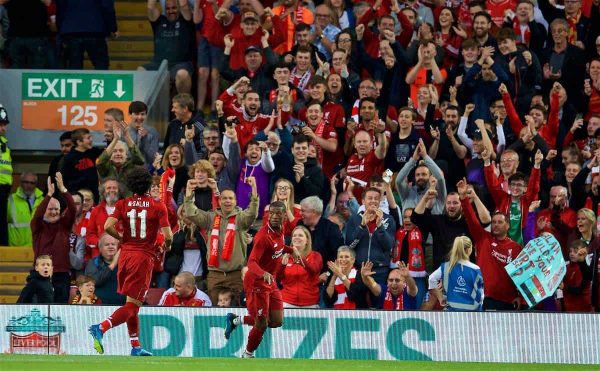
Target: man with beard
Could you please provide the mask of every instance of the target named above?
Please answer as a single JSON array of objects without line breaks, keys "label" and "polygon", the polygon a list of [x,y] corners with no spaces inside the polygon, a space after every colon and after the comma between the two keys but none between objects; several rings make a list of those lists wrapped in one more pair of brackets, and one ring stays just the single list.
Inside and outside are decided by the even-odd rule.
[{"label": "man with beard", "polygon": [[466,175],[464,160],[467,154],[468,150],[459,140],[457,133],[459,121],[459,110],[457,106],[449,105],[444,109],[442,119],[437,126],[431,129],[431,134],[433,142],[429,150],[429,155],[443,171],[448,180],[447,184],[452,190],[455,184]]},{"label": "man with beard", "polygon": [[248,342],[242,358],[254,358],[254,352],[261,343],[263,335],[267,328],[277,328],[283,325],[283,299],[276,282],[276,275],[281,265],[281,259],[284,254],[290,254],[295,261],[305,266],[305,260],[296,247],[285,246],[282,230],[283,220],[286,214],[286,205],[278,200],[269,205],[269,219],[268,224],[262,227],[255,236],[253,248],[248,261],[248,270],[244,277],[244,288],[247,299],[248,315],[242,318],[232,313],[227,313],[226,322],[225,338],[229,339],[232,332],[238,325],[244,324],[252,326],[248,338]]},{"label": "man with beard", "polygon": [[[231,115],[236,117],[238,122],[235,126],[240,147],[241,148],[245,149],[248,142],[253,139],[256,134],[267,127],[272,116],[259,113],[261,104],[259,93],[253,90],[249,90],[244,95],[241,108],[233,107],[232,106]],[[281,112],[281,122],[288,122],[290,111],[290,107],[283,106]]]},{"label": "man with beard", "polygon": [[518,256],[522,249],[521,245],[508,238],[510,223],[509,216],[498,211],[492,215],[491,232],[486,231],[480,223],[467,194],[467,181],[463,179],[457,185],[458,192],[461,200],[461,204],[467,224],[475,245],[477,264],[481,269],[485,286],[484,310],[515,310],[519,308],[520,304],[519,294],[512,280],[503,268]]},{"label": "man with beard", "polygon": [[[31,222],[32,237],[33,241],[34,261],[41,255],[48,255],[52,257],[53,268],[52,283],[54,290],[54,303],[67,303],[69,295],[70,277],[70,262],[69,257],[70,245],[69,241],[72,228],[75,220],[76,208],[72,197],[63,183],[62,173],[58,172],[55,179],[56,187],[48,177],[47,188],[47,195],[37,209]],[[55,189],[59,190],[61,198],[66,201],[66,205],[62,205],[56,197]]]},{"label": "man with beard", "polygon": [[[433,215],[442,215],[444,207],[444,201],[446,198],[446,184],[444,175],[433,159],[427,153],[424,143],[421,139],[412,157],[400,171],[396,178],[396,187],[399,193],[403,209],[414,208],[428,189],[433,177],[436,184],[437,198],[432,208]],[[414,173],[415,180],[412,186],[409,185],[409,174],[416,165]],[[419,163],[419,158],[424,161]]]},{"label": "man with beard", "polygon": [[187,0],[166,0],[165,5],[165,15],[162,15],[157,7],[157,0],[147,0],[148,18],[151,24],[154,35],[154,56],[152,62],[138,68],[144,70],[157,70],[161,62],[166,59],[168,63],[171,81],[175,82],[176,89],[179,94],[191,92],[193,71],[192,58],[193,60],[192,50],[195,50],[194,31],[194,24],[192,20],[192,11]]},{"label": "man with beard", "polygon": [[311,10],[305,6],[304,2],[296,0],[284,0],[277,6],[273,8],[273,18],[279,18],[283,20],[284,26],[287,31],[285,34],[286,37],[284,43],[274,50],[280,54],[283,54],[291,50],[294,43],[294,34],[296,29],[296,25],[300,24],[313,25],[315,18]]},{"label": "man with beard", "polygon": [[[278,61],[277,57],[271,48],[268,40],[269,34],[266,30],[262,30],[262,36],[260,39],[260,47],[256,45],[251,45],[245,48],[243,57],[244,63],[241,67],[233,69],[230,65],[230,56],[234,47],[238,48],[243,46],[237,45],[237,41],[230,35],[226,35],[224,39],[225,45],[224,56],[220,70],[223,77],[229,81],[234,81],[244,76],[250,78],[250,85],[255,91],[264,92],[269,91],[273,86],[273,82],[270,75],[273,67]],[[263,63],[263,52],[265,57],[265,63]]]},{"label": "man with beard", "polygon": [[468,227],[464,218],[459,196],[456,192],[451,192],[446,196],[444,213],[437,215],[433,215],[432,210],[433,204],[437,197],[437,191],[432,190],[426,192],[414,209],[411,215],[411,222],[415,224],[421,231],[430,231],[433,242],[433,266],[436,267],[445,261],[448,253],[451,250],[455,237],[469,235]]},{"label": "man with beard", "polygon": [[[375,134],[376,130],[385,130],[385,122],[379,118],[378,112],[379,112],[376,106],[376,98],[366,96],[359,100],[357,108],[357,120],[354,120],[354,114],[347,124],[346,139],[344,146],[344,153],[348,155],[352,154],[354,147],[354,138],[356,133],[361,130],[367,131],[371,135],[371,139],[374,146],[376,145],[377,141]],[[384,131],[387,136],[390,136],[389,132]]]},{"label": "man with beard", "polygon": [[407,267],[403,262],[400,262],[400,267],[396,269],[392,269],[389,273],[385,284],[377,283],[372,277],[373,271],[371,271],[373,263],[367,262],[362,265],[361,274],[362,278],[366,285],[374,296],[378,299],[372,306],[377,309],[396,310],[406,310],[410,309],[417,310],[420,308],[410,308],[411,301],[413,302],[419,291],[415,281],[411,276]]},{"label": "man with beard", "polygon": [[323,118],[323,111],[320,102],[312,99],[306,106],[306,125],[301,128],[302,133],[311,140],[311,144],[315,145],[317,152],[317,162],[323,169],[323,171],[328,178],[332,177],[336,168],[343,160],[343,156],[339,156],[342,152],[338,150],[338,140],[337,133],[332,125]]},{"label": "man with beard", "polygon": [[[108,217],[112,215],[115,209],[116,202],[124,196],[121,192],[122,187],[116,179],[112,178],[105,178],[99,188],[102,197],[102,201],[92,210],[87,229],[86,238],[87,251],[86,252],[86,261],[99,255],[98,246],[99,237],[104,233],[104,225]],[[118,223],[117,229],[122,232],[122,226]]]},{"label": "man with beard", "polygon": [[159,135],[156,129],[146,124],[148,109],[147,105],[143,102],[139,101],[130,102],[129,109],[128,109],[131,121],[127,129],[132,140],[139,149],[143,156],[145,163],[150,164],[154,161],[155,156],[159,148]]},{"label": "man with beard", "polygon": [[493,47],[496,52],[498,49],[498,45],[496,40],[490,33],[493,24],[491,15],[485,11],[481,11],[474,14],[473,19],[473,34],[472,36],[479,46],[480,47]]},{"label": "man with beard", "polygon": [[[372,79],[368,78],[361,81],[358,87],[358,99],[356,99],[352,108],[351,117],[352,120],[358,123],[363,121],[359,115],[360,109],[360,104],[363,99],[368,97],[377,100],[379,97],[380,92],[377,87],[376,82]],[[391,105],[388,106],[386,116],[381,115],[385,112],[380,111],[380,107],[377,103],[379,118],[383,119],[393,125],[393,129],[397,128],[398,113],[395,107]]]}]

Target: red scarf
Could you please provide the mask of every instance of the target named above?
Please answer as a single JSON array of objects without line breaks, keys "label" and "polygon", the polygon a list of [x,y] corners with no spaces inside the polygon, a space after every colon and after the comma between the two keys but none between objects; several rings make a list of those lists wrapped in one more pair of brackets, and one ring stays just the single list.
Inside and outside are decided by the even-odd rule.
[{"label": "red scarf", "polygon": [[528,25],[524,25],[526,26],[524,34],[522,34],[520,26],[521,26],[516,16],[514,19],[513,25],[515,34],[517,37],[517,44],[521,43],[526,45],[529,46],[531,35],[530,29]]},{"label": "red scarf", "polygon": [[168,200],[168,183],[170,178],[175,176],[176,173],[174,168],[167,168],[163,173],[161,177],[160,184],[160,199],[163,204],[168,205],[170,204],[170,200]]},{"label": "red scarf", "polygon": [[404,238],[408,235],[408,260],[407,265],[410,272],[421,272],[425,273],[425,259],[422,244],[422,235],[419,229],[416,227],[410,231],[406,231],[405,229],[399,229],[396,233],[396,245],[392,257],[392,263],[398,264],[400,260]]},{"label": "red scarf", "polygon": [[403,295],[403,290],[398,296],[396,300],[396,304],[394,305],[393,301],[393,297],[388,286],[386,293],[383,304],[383,308],[381,309],[390,310],[404,310]]},{"label": "red scarf", "polygon": [[[317,144],[316,140],[313,140],[312,143],[315,147],[317,151],[317,159],[318,163],[322,168],[323,162],[323,150],[321,146]],[[325,122],[324,120],[321,120],[317,126],[314,130],[315,135],[322,138],[323,132],[324,132]]]},{"label": "red scarf", "polygon": [[569,25],[568,36],[568,42],[571,44],[575,44],[578,40],[577,25],[582,15],[581,10],[579,10],[575,17],[567,17],[567,21]]},{"label": "red scarf", "polygon": [[[218,255],[219,241],[219,235],[221,220],[221,216],[217,214],[215,217],[210,239],[209,254],[209,258],[208,265],[212,267],[218,267],[219,263]],[[234,245],[235,233],[235,222],[236,216],[234,215],[229,217],[227,226],[221,258],[226,261],[230,261],[232,254]]]},{"label": "red scarf", "polygon": [[[277,101],[278,91],[277,89],[272,89],[269,94],[269,101],[270,103],[274,103]],[[295,89],[290,89],[291,103],[292,104],[294,104],[297,100],[297,90]]]},{"label": "red scarf", "polygon": [[359,112],[360,99],[357,99],[352,107],[351,116],[354,121],[358,123],[360,121]]},{"label": "red scarf", "polygon": [[[337,293],[337,299],[336,303],[332,306],[336,309],[356,309],[356,304],[348,299],[347,295],[346,288],[342,280],[338,277],[336,277],[335,285],[334,288]],[[353,284],[356,280],[357,270],[353,267],[347,277]]]}]

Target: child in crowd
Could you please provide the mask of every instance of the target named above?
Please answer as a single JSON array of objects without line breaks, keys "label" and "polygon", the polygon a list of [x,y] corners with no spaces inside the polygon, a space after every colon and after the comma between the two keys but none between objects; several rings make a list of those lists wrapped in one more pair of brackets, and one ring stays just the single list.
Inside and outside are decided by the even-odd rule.
[{"label": "child in crowd", "polygon": [[218,294],[218,299],[217,306],[220,307],[232,307],[233,293],[231,290],[227,289],[222,289]]},{"label": "child in crowd", "polygon": [[590,290],[592,274],[591,270],[587,265],[585,259],[587,255],[587,246],[584,240],[578,239],[572,242],[570,246],[569,257],[569,261],[567,264],[567,271],[561,286],[563,293],[563,303],[565,312],[592,312],[591,297]]},{"label": "child in crowd", "polygon": [[48,255],[39,255],[35,262],[35,269],[27,278],[27,282],[20,295],[16,303],[54,303],[54,290],[51,279],[53,271],[53,267],[52,258]]},{"label": "child in crowd", "polygon": [[101,299],[95,295],[95,285],[96,281],[93,277],[86,275],[79,275],[76,280],[76,284],[78,288],[78,292],[71,302],[71,304],[86,304],[91,305],[98,304],[96,305],[102,304]]}]

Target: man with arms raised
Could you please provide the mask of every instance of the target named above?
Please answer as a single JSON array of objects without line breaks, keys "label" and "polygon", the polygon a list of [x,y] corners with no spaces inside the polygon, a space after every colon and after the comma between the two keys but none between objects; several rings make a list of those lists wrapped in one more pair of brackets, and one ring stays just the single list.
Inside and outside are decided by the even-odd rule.
[{"label": "man with arms raised", "polygon": [[269,219],[268,224],[262,227],[254,238],[254,245],[248,261],[248,271],[244,277],[244,288],[246,295],[249,315],[242,318],[232,313],[227,314],[225,338],[229,339],[232,331],[240,324],[245,324],[253,326],[249,334],[247,346],[241,358],[254,358],[254,352],[262,340],[263,335],[267,327],[274,328],[281,327],[283,320],[283,301],[281,293],[277,286],[275,276],[277,270],[281,263],[281,258],[285,252],[293,255],[294,259],[304,265],[300,252],[294,247],[285,246],[282,225],[286,212],[285,204],[277,200],[269,205]]},{"label": "man with arms raised", "polygon": [[[139,331],[139,322],[138,313],[148,290],[153,270],[157,236],[159,231],[164,235],[165,251],[169,251],[172,240],[172,232],[169,225],[166,206],[159,201],[155,201],[149,194],[152,179],[150,173],[143,167],[138,166],[132,169],[126,177],[127,186],[134,195],[117,202],[114,214],[108,218],[104,226],[107,233],[122,242],[119,260],[118,281],[118,292],[127,296],[125,305],[119,308],[110,316],[99,324],[93,325],[88,329],[94,340],[94,347],[98,353],[103,354],[104,350],[102,342],[104,333],[111,328],[127,323],[132,349],[131,356],[151,356],[151,353],[141,348],[138,337]],[[114,227],[120,220],[122,224],[124,231],[122,238]]]}]

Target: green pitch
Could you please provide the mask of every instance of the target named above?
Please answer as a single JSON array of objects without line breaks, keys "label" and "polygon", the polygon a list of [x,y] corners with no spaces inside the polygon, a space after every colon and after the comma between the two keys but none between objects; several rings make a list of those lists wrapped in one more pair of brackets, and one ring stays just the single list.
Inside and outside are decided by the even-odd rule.
[{"label": "green pitch", "polygon": [[426,362],[396,361],[316,360],[278,359],[273,360],[263,359],[207,358],[145,357],[137,358],[122,356],[64,356],[10,355],[0,355],[0,371],[16,370],[37,371],[35,370],[52,371],[57,370],[61,371],[124,370],[159,370],[163,371],[172,370],[182,371],[215,370],[231,371],[235,370],[254,371],[284,370],[289,371],[305,370],[310,371],[333,370],[337,371],[366,370],[395,370],[402,369],[414,371],[421,370],[439,371],[444,370],[458,370],[462,371],[471,369],[484,370],[537,370],[541,371],[558,370],[600,370],[600,366],[582,365],[524,364],[478,363]]}]

